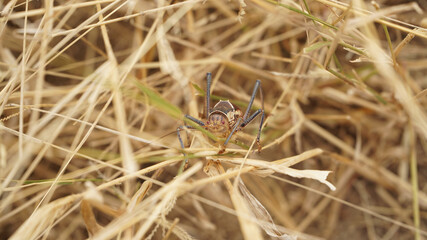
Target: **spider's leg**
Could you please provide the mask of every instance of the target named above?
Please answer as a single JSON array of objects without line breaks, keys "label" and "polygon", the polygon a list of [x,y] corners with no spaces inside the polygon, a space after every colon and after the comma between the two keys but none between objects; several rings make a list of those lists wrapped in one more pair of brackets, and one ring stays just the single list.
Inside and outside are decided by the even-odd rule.
[{"label": "spider's leg", "polygon": [[260,113],[261,115],[261,119],[258,132],[257,137],[258,152],[260,152],[261,148],[260,141],[260,136],[265,116],[265,112],[263,110],[259,109],[255,112],[249,117],[241,124],[241,128],[243,128],[248,124],[254,120]]},{"label": "spider's leg", "polygon": [[260,80],[256,80],[251,98],[248,104],[248,106],[245,113],[243,117],[244,120],[246,120],[251,109],[257,92],[259,87],[260,89],[260,94],[262,105],[262,111],[263,109],[263,97],[261,88],[261,84]]},{"label": "spider's leg", "polygon": [[241,123],[242,118],[239,118],[234,126],[234,127],[228,136],[226,140],[223,145],[224,149],[220,150],[220,153],[224,151],[226,146],[234,133],[236,132],[241,124],[240,121]]},{"label": "spider's leg", "polygon": [[206,119],[209,119],[210,109],[210,91],[211,79],[212,77],[210,72],[209,71],[206,75],[207,84],[206,95],[206,112],[205,110],[206,114]]},{"label": "spider's leg", "polygon": [[[185,128],[191,129],[195,129],[195,127],[186,125],[187,126],[181,126],[177,128],[177,134],[181,147],[184,151],[185,148],[181,137],[180,131],[184,129]],[[201,126],[205,126],[205,125],[202,121],[195,118],[189,115],[185,115],[184,117],[196,123]],[[184,152],[183,151],[184,157],[184,166],[186,167],[188,163],[187,154]]]},{"label": "spider's leg", "polygon": [[202,121],[195,118],[189,115],[185,115],[184,117],[196,123],[201,126],[205,126],[205,125]]},{"label": "spider's leg", "polygon": [[[264,105],[263,92],[262,94],[261,81],[257,80],[255,84],[253,92],[246,111],[243,117],[244,121],[241,125],[243,127],[250,123],[251,121],[261,113],[261,120],[257,137],[258,152],[260,152],[261,148],[260,141],[260,137],[261,131],[265,116]],[[254,113],[250,116],[248,118],[248,115],[253,104],[253,102],[259,87],[260,96],[261,100],[261,109],[259,109]]]},{"label": "spider's leg", "polygon": [[249,117],[245,120],[243,122],[241,125],[242,129],[244,127],[254,120],[254,118],[255,118],[261,113],[262,113],[264,112],[260,109],[259,109],[255,112]]},{"label": "spider's leg", "polygon": [[177,131],[177,136],[180,143],[181,147],[183,151],[184,159],[184,165],[185,167],[189,164],[188,163],[187,155],[184,150],[185,148],[184,144],[181,137],[180,131],[184,130],[185,128],[194,129],[194,127],[190,126],[179,126],[176,131]]},{"label": "spider's leg", "polygon": [[258,132],[257,137],[257,141],[256,139],[258,147],[258,152],[262,151],[261,150],[260,137],[261,132],[265,117],[265,113],[263,109],[262,112],[261,119]]}]

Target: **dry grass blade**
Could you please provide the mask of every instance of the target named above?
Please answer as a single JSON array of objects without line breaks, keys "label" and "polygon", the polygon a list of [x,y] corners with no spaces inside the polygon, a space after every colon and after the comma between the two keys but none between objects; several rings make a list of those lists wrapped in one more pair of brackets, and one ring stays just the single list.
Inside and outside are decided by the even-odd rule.
[{"label": "dry grass blade", "polygon": [[[427,237],[427,176],[425,172],[427,165],[427,61],[425,15],[427,4],[422,1],[308,0],[255,0],[115,1],[111,0],[73,1],[60,0],[20,1],[0,1],[0,238],[21,239],[259,239],[347,239],[422,239]],[[239,125],[224,151],[220,151],[225,138],[207,129],[206,72],[212,72],[210,108],[220,100],[228,100],[244,113],[249,104],[255,81],[260,80],[262,91],[255,96],[249,116],[263,106],[265,115],[260,138],[261,152],[252,151],[260,124],[260,115]],[[231,121],[237,111],[221,112]],[[186,120],[186,113],[202,121]],[[182,137],[183,150],[176,133]]]},{"label": "dry grass blade", "polygon": [[258,225],[271,237],[283,240],[295,240],[297,236],[291,236],[287,234],[281,233],[277,227],[274,223],[270,215],[263,205],[252,195],[246,187],[241,179],[239,179],[239,189],[246,202],[250,207],[251,210],[256,217]]},{"label": "dry grass blade", "polygon": [[35,239],[55,222],[59,218],[63,217],[66,212],[72,207],[73,203],[81,197],[81,195],[72,195],[67,197],[54,201],[44,206],[38,210],[30,221],[26,221],[11,237],[11,239]]}]

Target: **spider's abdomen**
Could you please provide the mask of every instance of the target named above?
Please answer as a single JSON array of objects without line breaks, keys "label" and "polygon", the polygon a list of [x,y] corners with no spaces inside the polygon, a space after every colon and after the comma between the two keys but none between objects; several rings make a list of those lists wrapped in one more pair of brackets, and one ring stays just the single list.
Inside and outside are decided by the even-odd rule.
[{"label": "spider's abdomen", "polygon": [[225,137],[229,134],[230,128],[228,120],[226,115],[222,113],[218,112],[214,113],[211,113],[207,122],[207,126],[208,130],[218,137]]}]

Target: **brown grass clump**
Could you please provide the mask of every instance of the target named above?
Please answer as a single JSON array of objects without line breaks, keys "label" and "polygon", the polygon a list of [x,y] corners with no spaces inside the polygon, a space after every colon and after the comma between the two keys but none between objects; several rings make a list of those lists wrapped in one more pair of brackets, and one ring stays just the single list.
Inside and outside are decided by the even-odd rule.
[{"label": "brown grass clump", "polygon": [[[115,1],[111,0],[85,1],[13,1],[1,1],[0,70],[0,239],[225,239],[427,239],[427,233],[427,31],[426,4],[406,1],[258,0]],[[225,98],[245,111],[256,79],[262,82],[264,103],[257,94],[253,111],[263,105],[267,116],[261,135],[262,152],[257,154],[255,140],[259,123],[258,118],[237,134],[223,154],[206,131],[185,129],[181,132],[186,148],[182,151],[176,135],[176,128],[184,124],[184,113],[204,120],[205,74],[212,71],[212,103]],[[190,164],[183,170],[184,152]]]}]

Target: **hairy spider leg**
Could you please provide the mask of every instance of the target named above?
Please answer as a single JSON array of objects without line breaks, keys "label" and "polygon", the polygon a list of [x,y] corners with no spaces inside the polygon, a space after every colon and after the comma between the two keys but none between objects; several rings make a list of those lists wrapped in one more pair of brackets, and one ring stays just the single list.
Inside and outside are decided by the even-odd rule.
[{"label": "hairy spider leg", "polygon": [[210,91],[211,79],[212,77],[210,72],[209,71],[206,75],[207,84],[206,93],[206,117],[207,121],[209,119],[210,111]]}]

